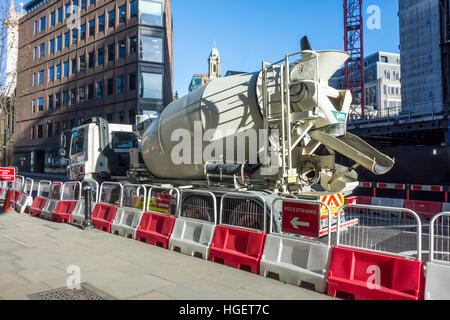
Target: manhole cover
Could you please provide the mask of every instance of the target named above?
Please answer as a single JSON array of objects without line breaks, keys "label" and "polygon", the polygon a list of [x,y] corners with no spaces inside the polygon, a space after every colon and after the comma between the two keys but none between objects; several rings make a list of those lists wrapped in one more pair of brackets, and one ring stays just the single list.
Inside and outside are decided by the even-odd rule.
[{"label": "manhole cover", "polygon": [[115,298],[108,294],[102,291],[87,284],[82,284],[80,289],[72,289],[64,288],[56,289],[34,294],[28,295],[29,298],[33,300],[115,300]]}]

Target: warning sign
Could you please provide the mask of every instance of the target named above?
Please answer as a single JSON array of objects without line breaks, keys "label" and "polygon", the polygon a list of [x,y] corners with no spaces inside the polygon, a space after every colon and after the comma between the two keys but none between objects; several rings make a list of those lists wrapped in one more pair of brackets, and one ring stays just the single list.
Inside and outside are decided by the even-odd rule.
[{"label": "warning sign", "polygon": [[158,212],[161,213],[170,214],[170,208],[171,196],[170,194],[166,194],[158,193],[156,197],[152,197],[150,203],[150,208],[149,206],[150,211]]},{"label": "warning sign", "polygon": [[317,238],[319,235],[319,214],[320,210],[319,205],[298,203],[292,202],[283,202],[282,232]]},{"label": "warning sign", "polygon": [[15,168],[0,168],[0,181],[5,181],[14,182],[15,180]]}]

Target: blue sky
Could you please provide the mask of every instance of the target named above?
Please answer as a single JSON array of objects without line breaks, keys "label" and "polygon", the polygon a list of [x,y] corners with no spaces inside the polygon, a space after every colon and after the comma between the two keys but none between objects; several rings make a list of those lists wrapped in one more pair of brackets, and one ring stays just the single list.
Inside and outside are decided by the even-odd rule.
[{"label": "blue sky", "polygon": [[[318,1],[296,0],[190,0],[172,0],[172,9],[174,29],[174,89],[182,96],[186,94],[193,73],[208,73],[207,59],[212,48],[214,39],[222,59],[222,74],[229,70],[240,71],[257,71],[261,66],[261,61],[274,62],[281,59],[285,54],[299,51],[301,37],[307,34],[314,50],[335,49],[344,50],[343,13],[343,0],[322,0]],[[365,22],[364,37],[365,57],[377,51],[399,52],[398,2],[394,0],[363,0],[363,9]],[[371,14],[365,13],[370,5],[378,5],[381,13],[381,29],[369,30],[366,23]]]}]

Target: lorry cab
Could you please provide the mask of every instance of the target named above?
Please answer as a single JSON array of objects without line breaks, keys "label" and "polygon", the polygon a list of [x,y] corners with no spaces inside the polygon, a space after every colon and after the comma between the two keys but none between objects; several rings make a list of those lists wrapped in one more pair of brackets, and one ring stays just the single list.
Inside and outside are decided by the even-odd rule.
[{"label": "lorry cab", "polygon": [[66,138],[63,136],[60,143],[61,153],[65,154],[69,161],[67,169],[67,175],[69,180],[104,180],[109,179],[116,180],[125,179],[130,162],[129,150],[132,148],[137,148],[137,138],[133,130],[132,125],[114,124],[110,124],[104,119],[95,117],[87,119],[82,125],[72,129],[69,133],[70,135],[69,143],[66,145]]}]

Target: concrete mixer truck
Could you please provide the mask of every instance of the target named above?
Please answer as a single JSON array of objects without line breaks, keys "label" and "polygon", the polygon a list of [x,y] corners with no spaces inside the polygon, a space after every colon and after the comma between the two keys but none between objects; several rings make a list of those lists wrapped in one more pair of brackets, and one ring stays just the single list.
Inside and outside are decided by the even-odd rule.
[{"label": "concrete mixer truck", "polygon": [[[206,188],[215,192],[226,190],[264,190],[266,195],[299,196],[339,193],[350,194],[358,185],[356,168],[361,166],[377,175],[386,173],[394,166],[394,160],[378,151],[362,140],[346,131],[347,120],[352,100],[350,91],[336,89],[329,86],[329,79],[349,57],[348,53],[340,51],[312,51],[308,41],[303,40],[302,52],[288,55],[276,63],[262,63],[261,71],[216,79],[168,105],[158,116],[140,116],[134,132],[132,126],[110,124],[100,118],[90,118],[82,126],[72,129],[67,154],[69,160],[68,175],[71,180],[94,179],[122,179],[137,183],[163,184],[178,187]],[[336,152],[354,161],[354,165],[346,167],[336,162]],[[66,146],[65,139],[61,138],[61,149]]]}]

